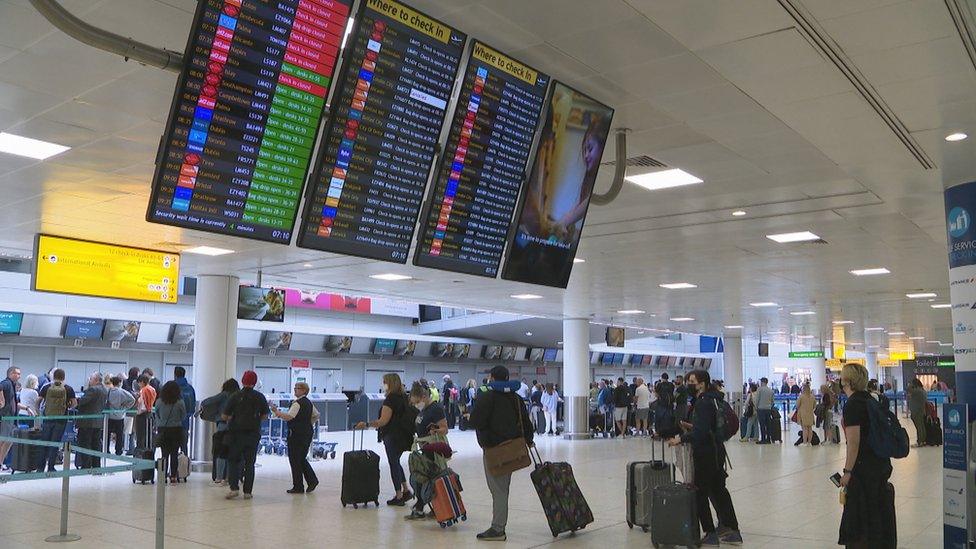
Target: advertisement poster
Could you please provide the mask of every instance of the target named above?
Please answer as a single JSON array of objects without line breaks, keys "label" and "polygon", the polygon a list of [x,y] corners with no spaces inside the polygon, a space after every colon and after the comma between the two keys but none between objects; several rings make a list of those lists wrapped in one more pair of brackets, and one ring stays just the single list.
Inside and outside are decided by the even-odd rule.
[{"label": "advertisement poster", "polygon": [[369,314],[413,318],[419,318],[419,304],[400,300],[381,298],[374,298],[359,296],[349,296],[323,291],[285,288],[285,304],[288,308],[309,309],[324,311],[338,311],[359,314]]},{"label": "advertisement poster", "polygon": [[966,549],[967,520],[967,449],[969,420],[967,406],[963,404],[944,404],[945,421],[944,425],[943,472],[944,548]]}]

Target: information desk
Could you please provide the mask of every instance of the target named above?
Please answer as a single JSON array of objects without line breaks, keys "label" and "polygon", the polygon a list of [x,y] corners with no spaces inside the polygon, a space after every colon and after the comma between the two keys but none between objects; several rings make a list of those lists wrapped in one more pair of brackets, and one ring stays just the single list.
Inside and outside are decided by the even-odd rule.
[{"label": "information desk", "polygon": [[349,407],[348,428],[351,431],[355,425],[360,422],[366,422],[378,419],[385,395],[381,393],[360,393]]},{"label": "information desk", "polygon": [[393,0],[363,0],[338,80],[341,86],[333,98],[330,119],[313,172],[298,239],[298,246],[405,264],[465,41],[465,35],[427,16]]},{"label": "information desk", "polygon": [[153,191],[147,214],[147,221],[274,242],[289,243],[301,194],[350,10],[351,0],[200,0],[187,46],[183,72],[179,79],[153,181]]},{"label": "information desk", "polygon": [[470,55],[429,206],[423,219],[419,243],[414,259],[416,265],[491,277],[496,276],[518,197],[549,81],[549,77],[477,41],[473,41]]}]

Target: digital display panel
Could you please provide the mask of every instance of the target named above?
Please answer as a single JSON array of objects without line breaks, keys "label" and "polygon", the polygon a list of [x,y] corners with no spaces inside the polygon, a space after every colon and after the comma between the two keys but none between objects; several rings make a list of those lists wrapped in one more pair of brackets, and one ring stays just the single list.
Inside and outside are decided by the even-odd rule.
[{"label": "digital display panel", "polygon": [[416,341],[410,340],[399,340],[396,345],[395,354],[397,356],[413,356],[416,350]]},{"label": "digital display panel", "polygon": [[132,342],[137,341],[141,324],[139,321],[106,320],[104,327],[102,338],[107,341]]},{"label": "digital display panel", "polygon": [[612,347],[625,347],[625,329],[618,327],[608,327],[606,330],[606,336],[605,338],[607,346]]},{"label": "digital display panel", "polygon": [[555,82],[552,88],[532,169],[529,175],[513,233],[508,243],[507,256],[502,277],[509,280],[565,288],[568,284],[585,219],[606,143],[614,110],[559,82]]},{"label": "digital display panel", "polygon": [[147,213],[147,221],[286,244],[290,242],[302,190],[349,15],[351,0],[205,0],[198,2],[196,16],[186,48],[185,65],[178,83],[153,181],[153,192]]},{"label": "digital display panel", "polygon": [[543,361],[550,362],[556,361],[558,352],[559,349],[549,348],[545,350]]},{"label": "digital display panel", "polygon": [[486,345],[483,349],[482,357],[487,360],[498,360],[501,356],[502,350],[502,346],[492,345]]},{"label": "digital display panel", "polygon": [[289,350],[293,336],[292,332],[270,331],[265,331],[263,337],[262,348],[266,350]]},{"label": "digital display panel", "polygon": [[6,312],[0,311],[0,335],[19,335],[22,329],[23,317],[23,313],[19,312]]},{"label": "digital display panel", "polygon": [[245,286],[240,286],[237,319],[277,322],[283,322],[285,313],[285,290],[279,289]]},{"label": "digital display panel", "polygon": [[180,256],[176,253],[143,249],[40,234],[35,241],[32,277],[32,290],[38,291],[166,303],[177,303]]},{"label": "digital display panel", "polygon": [[434,343],[431,347],[431,351],[430,353],[432,357],[450,357],[453,353],[454,347],[454,343]]},{"label": "digital display panel", "polygon": [[471,345],[470,344],[466,344],[456,343],[453,349],[452,357],[456,359],[464,359],[469,357]]},{"label": "digital display panel", "polygon": [[529,348],[527,354],[527,360],[531,362],[538,362],[542,361],[545,353],[545,348]]},{"label": "digital display panel", "polygon": [[325,350],[329,352],[344,353],[349,353],[352,345],[352,337],[346,336],[330,336],[326,339],[325,346]]},{"label": "digital display panel", "polygon": [[422,227],[414,260],[415,265],[490,277],[496,276],[524,177],[527,162],[545,98],[549,77],[477,41],[473,41],[470,55],[449,131],[446,148],[442,156],[430,204],[422,220]]},{"label": "digital display panel", "polygon": [[178,324],[173,327],[172,335],[170,339],[172,344],[181,345],[188,345],[192,343],[195,335],[195,325],[188,325]]},{"label": "digital display panel", "polygon": [[64,332],[64,338],[69,339],[101,339],[104,326],[104,320],[100,319],[79,317],[69,317],[66,318]]},{"label": "digital display panel", "polygon": [[398,341],[394,339],[383,339],[379,338],[374,340],[373,353],[379,355],[393,355]]},{"label": "digital display panel", "polygon": [[308,192],[297,244],[302,247],[405,264],[466,38],[463,34],[394,0],[365,0],[356,18],[357,26],[349,41],[343,67],[337,79],[341,86],[332,100],[330,123],[325,132]]}]

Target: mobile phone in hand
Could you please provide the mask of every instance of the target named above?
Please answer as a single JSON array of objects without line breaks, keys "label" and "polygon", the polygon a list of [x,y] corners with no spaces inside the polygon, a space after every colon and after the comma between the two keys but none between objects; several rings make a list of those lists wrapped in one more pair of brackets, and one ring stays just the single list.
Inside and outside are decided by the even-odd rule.
[{"label": "mobile phone in hand", "polygon": [[840,473],[835,473],[829,477],[829,479],[837,488],[841,487],[841,483],[840,483],[842,476]]}]

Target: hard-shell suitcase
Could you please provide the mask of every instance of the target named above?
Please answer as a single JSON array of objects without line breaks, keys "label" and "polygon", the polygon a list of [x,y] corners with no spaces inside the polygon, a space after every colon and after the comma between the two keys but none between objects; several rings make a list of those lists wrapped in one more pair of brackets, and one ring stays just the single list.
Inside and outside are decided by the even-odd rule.
[{"label": "hard-shell suitcase", "polygon": [[664,439],[661,440],[662,455],[660,460],[656,459],[655,450],[656,444],[652,441],[651,446],[652,450],[651,461],[632,462],[627,465],[627,490],[626,495],[627,523],[630,528],[636,526],[642,528],[646,532],[651,525],[651,501],[653,488],[659,485],[671,483],[675,480],[675,466],[664,461]]},{"label": "hard-shell suitcase", "polygon": [[740,417],[740,423],[739,421],[740,429],[740,439],[745,439],[747,434],[749,418],[744,417]]},{"label": "hard-shell suitcase", "polygon": [[535,407],[533,412],[536,421],[535,424],[536,426],[535,433],[539,435],[544,435],[548,427],[546,422],[546,418],[544,413],[542,407]]},{"label": "hard-shell suitcase", "polygon": [[782,443],[781,416],[777,413],[771,415],[767,424],[767,431],[770,441],[774,443],[778,442]]},{"label": "hard-shell suitcase", "polygon": [[538,494],[552,534],[555,537],[564,532],[574,532],[593,522],[593,514],[577,484],[570,464],[563,462],[543,462],[537,448],[533,447],[530,451],[535,467],[530,476]]},{"label": "hard-shell suitcase", "polygon": [[451,469],[447,469],[431,480],[433,487],[433,494],[431,505],[436,520],[442,528],[456,524],[467,519],[466,512],[461,496],[462,487],[458,476]]},{"label": "hard-shell suitcase", "polygon": [[353,435],[353,451],[345,452],[343,456],[343,464],[341,494],[341,502],[344,507],[350,504],[357,509],[360,503],[368,507],[368,502],[373,502],[379,507],[379,466],[380,460],[379,455],[372,451],[363,449],[365,429],[361,438],[360,450],[355,450],[355,429]]},{"label": "hard-shell suitcase", "polygon": [[926,417],[924,421],[925,423],[925,427],[926,445],[931,446],[942,446],[943,442],[943,434],[940,419],[938,418]]},{"label": "hard-shell suitcase", "polygon": [[190,461],[189,457],[185,454],[179,453],[177,457],[178,464],[177,465],[177,476],[179,481],[186,482],[190,474]]},{"label": "hard-shell suitcase", "polygon": [[[134,469],[132,472],[132,480],[133,484],[137,482],[144,484],[148,482],[155,484],[155,469],[150,469],[138,470]],[[155,449],[139,448],[134,449],[134,457],[138,459],[155,460]]]},{"label": "hard-shell suitcase", "polygon": [[651,510],[651,532],[652,544],[656,548],[662,545],[697,547],[700,540],[700,530],[695,488],[689,484],[673,482],[655,487],[653,491]]},{"label": "hard-shell suitcase", "polygon": [[[16,443],[12,448],[11,469],[16,472],[29,472],[43,466],[41,462],[42,451],[44,447],[36,445]],[[12,430],[12,437],[27,440],[41,440],[41,433],[40,429],[29,429],[20,428]]]}]

